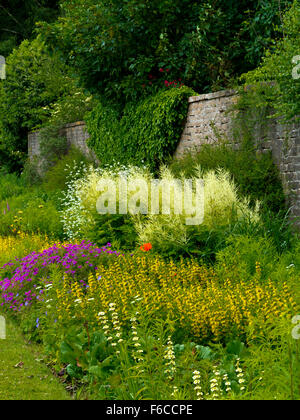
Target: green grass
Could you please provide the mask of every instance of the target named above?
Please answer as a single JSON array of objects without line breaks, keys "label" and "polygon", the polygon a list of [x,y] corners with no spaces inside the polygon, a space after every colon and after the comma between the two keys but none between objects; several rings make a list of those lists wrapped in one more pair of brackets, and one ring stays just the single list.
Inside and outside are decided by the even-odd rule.
[{"label": "green grass", "polygon": [[[0,340],[0,400],[70,400],[71,398],[65,390],[63,386],[42,361],[39,352],[39,346],[26,343],[18,327],[10,321],[7,321],[6,330],[7,340]],[[21,362],[23,363],[22,367],[14,367]]]}]

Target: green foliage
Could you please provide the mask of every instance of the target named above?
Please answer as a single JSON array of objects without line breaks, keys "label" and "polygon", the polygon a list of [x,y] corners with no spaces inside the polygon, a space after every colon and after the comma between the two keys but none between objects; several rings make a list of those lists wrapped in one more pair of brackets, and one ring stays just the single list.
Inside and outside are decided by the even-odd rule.
[{"label": "green foliage", "polygon": [[135,249],[138,237],[135,228],[134,223],[131,217],[126,215],[101,215],[97,213],[93,216],[93,222],[90,226],[88,223],[84,229],[83,235],[86,239],[100,246],[103,246],[110,242],[112,246],[115,249],[127,251],[131,251]]},{"label": "green foliage", "polygon": [[[59,214],[56,207],[53,202],[45,197],[45,200],[35,192],[25,192],[25,193],[16,197],[11,197],[10,199],[0,203],[0,208],[4,210],[0,214],[0,235],[4,236],[17,234],[18,232],[31,233],[35,232],[37,233],[46,234],[52,237],[59,239],[63,238],[62,226]],[[9,206],[9,210],[7,210],[7,203]]]},{"label": "green foliage", "polygon": [[66,188],[67,182],[70,176],[79,178],[84,174],[84,169],[90,162],[78,149],[71,147],[66,155],[56,160],[54,165],[44,174],[43,179],[39,174],[40,162],[34,162],[27,161],[21,177],[14,174],[0,174],[0,234],[5,235],[14,234],[18,232],[31,233],[35,232],[45,234],[58,239],[62,239],[63,235],[61,219],[60,215],[62,191]]},{"label": "green foliage", "polygon": [[62,157],[67,154],[68,148],[67,138],[60,134],[60,125],[49,125],[40,130],[40,157],[42,164],[43,172],[52,167]]},{"label": "green foliage", "polygon": [[27,159],[25,162],[23,170],[21,174],[21,176],[26,186],[30,187],[36,185],[40,184],[42,179],[41,174],[41,162],[39,158],[38,157],[34,157],[31,159]]},{"label": "green foliage", "polygon": [[3,201],[8,199],[11,197],[20,195],[24,190],[24,182],[15,174],[9,174],[0,171],[0,201]]},{"label": "green foliage", "polygon": [[217,253],[216,264],[216,270],[221,273],[224,267],[232,269],[234,268],[245,281],[255,274],[257,261],[262,268],[261,276],[265,279],[274,271],[274,267],[278,261],[279,256],[274,245],[270,239],[248,235],[230,235],[226,241],[226,247]]},{"label": "green foliage", "polygon": [[195,93],[187,87],[181,87],[162,91],[142,101],[136,106],[131,105],[126,108],[122,117],[118,121],[117,112],[100,104],[89,114],[86,120],[90,137],[88,144],[95,152],[101,164],[111,164],[117,162],[127,164],[147,164],[152,169],[157,169],[160,163],[164,161],[174,153],[182,132],[182,128],[186,117],[188,105],[187,98]]},{"label": "green foliage", "polygon": [[[246,103],[254,100],[257,106],[262,107],[268,105],[275,109],[276,115],[288,120],[300,115],[300,107],[299,103],[300,91],[300,74],[299,70],[300,54],[299,46],[300,40],[300,4],[299,0],[294,0],[292,8],[285,14],[283,21],[284,38],[276,41],[270,49],[266,53],[260,66],[255,70],[243,75],[242,78],[246,85],[251,85],[250,93],[245,98]],[[275,82],[267,84],[264,82]]]},{"label": "green foliage", "polygon": [[54,55],[49,55],[43,42],[38,38],[31,42],[25,40],[7,59],[7,78],[0,85],[0,149],[9,156],[11,161],[21,164],[27,150],[27,138],[28,132],[38,126],[50,116],[45,106],[54,103],[60,97],[70,90],[70,86],[73,83],[68,75],[67,67]]},{"label": "green foliage", "polygon": [[[212,262],[217,251],[225,246],[227,236],[238,226],[242,229],[246,229],[248,225],[260,225],[260,220],[257,206],[252,210],[247,199],[238,197],[235,185],[228,173],[221,169],[204,173],[196,168],[193,175],[190,179],[194,182],[198,180],[203,180],[203,214],[200,214],[201,209],[197,208],[196,217],[194,208],[186,208],[182,211],[181,204],[182,190],[175,181],[187,179],[182,175],[176,178],[167,170],[163,170],[160,180],[175,183],[174,191],[171,195],[170,215],[161,214],[147,214],[143,219],[137,219],[136,224],[140,244],[151,243],[155,252],[166,257],[171,257],[175,259],[182,257],[192,256]],[[140,198],[142,204],[148,208],[148,196]],[[189,224],[187,219],[193,216],[192,220]],[[199,189],[196,194],[202,194]],[[184,194],[188,194],[186,189]]]},{"label": "green foliage", "polygon": [[40,31],[50,44],[59,51],[80,77],[84,86],[106,96],[125,103],[128,99],[136,101],[141,95],[148,95],[161,88],[165,81],[182,80],[197,91],[208,91],[228,85],[233,77],[253,68],[257,65],[265,49],[270,43],[270,39],[276,35],[281,36],[280,21],[280,11],[292,2],[287,0],[284,5],[276,0],[267,1],[253,0],[230,1],[210,0],[203,2],[192,2],[188,0],[131,0],[124,2],[121,8],[119,0],[100,1],[92,0],[64,0],[62,4],[62,14],[54,24],[42,24]]},{"label": "green foliage", "polygon": [[59,130],[65,123],[73,122],[82,118],[85,113],[93,107],[92,97],[85,95],[82,89],[77,87],[77,80],[71,75],[71,71],[58,57],[55,53],[50,53],[39,37],[30,42],[26,40],[7,58],[7,78],[0,83],[0,165],[7,167],[11,170],[19,170],[26,159],[27,149],[27,137],[29,131],[44,126],[45,137],[44,152],[48,157],[48,161],[53,165],[53,158],[59,153],[64,152],[65,146],[61,144]]},{"label": "green foliage", "polygon": [[238,197],[249,197],[251,207],[259,200],[260,204],[261,224],[249,220],[244,223],[236,223],[232,225],[225,231],[219,232],[217,230],[205,232],[202,236],[201,242],[206,252],[212,255],[226,246],[226,238],[231,235],[248,235],[258,238],[268,238],[275,244],[278,253],[282,253],[289,249],[293,243],[292,223],[289,219],[289,212],[286,207],[286,201],[278,170],[273,161],[271,153],[267,152],[258,152],[251,142],[244,140],[239,149],[233,149],[230,145],[223,141],[215,145],[204,144],[200,150],[194,153],[188,153],[180,159],[174,159],[171,163],[170,168],[174,175],[178,176],[182,173],[189,179],[195,172],[195,167],[199,164],[204,172],[212,169],[223,168],[229,172],[237,187]]},{"label": "green foliage", "polygon": [[87,112],[91,111],[96,104],[96,102],[93,96],[86,94],[81,88],[74,86],[74,90],[60,98],[58,100],[55,104],[51,104],[48,108],[49,108],[50,117],[48,123],[51,125],[57,126],[84,120],[84,118]]},{"label": "green foliage", "polygon": [[290,320],[284,320],[279,317],[278,322],[274,325],[266,325],[264,328],[264,333],[251,343],[249,347],[249,357],[247,363],[249,370],[249,375],[254,376],[261,372],[260,379],[257,384],[253,384],[252,389],[253,395],[256,400],[300,400],[299,387],[299,371],[300,367],[299,354],[299,340],[296,340],[292,337]]},{"label": "green foliage", "polygon": [[68,151],[68,153],[57,160],[53,167],[52,167],[44,174],[43,180],[42,189],[47,192],[58,192],[64,190],[66,187],[67,183],[70,173],[74,173],[74,168],[77,168],[77,177],[83,175],[82,168],[90,163],[88,159],[77,149],[72,146]]}]

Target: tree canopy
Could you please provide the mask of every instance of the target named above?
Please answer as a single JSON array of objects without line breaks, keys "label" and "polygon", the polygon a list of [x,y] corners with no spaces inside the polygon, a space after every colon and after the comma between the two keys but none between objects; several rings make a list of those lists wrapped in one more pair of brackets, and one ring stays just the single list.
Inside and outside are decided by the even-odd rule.
[{"label": "tree canopy", "polygon": [[0,55],[7,56],[12,50],[12,49],[25,39],[32,38],[36,21],[47,21],[49,22],[57,18],[58,14],[58,0],[1,0],[0,9]]},{"label": "tree canopy", "polygon": [[40,31],[51,46],[61,52],[63,56],[79,75],[84,86],[107,97],[134,99],[145,93],[161,88],[164,83],[180,79],[197,91],[203,92],[228,86],[233,78],[256,67],[259,63],[266,47],[270,46],[271,38],[281,36],[280,24],[282,11],[291,4],[291,0],[282,1],[274,0],[207,0],[203,2],[187,0],[67,0],[61,2],[62,12],[57,21],[51,24],[42,24]]}]

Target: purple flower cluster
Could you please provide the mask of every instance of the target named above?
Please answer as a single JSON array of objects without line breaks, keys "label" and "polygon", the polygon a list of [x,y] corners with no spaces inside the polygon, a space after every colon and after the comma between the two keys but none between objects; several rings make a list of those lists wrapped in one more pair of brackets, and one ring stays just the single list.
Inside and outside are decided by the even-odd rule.
[{"label": "purple flower cluster", "polygon": [[48,284],[51,284],[50,275],[50,271],[53,266],[60,268],[62,272],[72,277],[86,286],[87,274],[93,270],[97,270],[97,263],[103,254],[121,255],[117,252],[110,249],[111,243],[101,248],[90,242],[83,241],[79,244],[55,245],[39,253],[34,252],[22,259],[17,259],[4,265],[0,270],[0,305],[5,306],[14,311],[19,311],[25,306],[31,305],[35,301],[43,300],[44,287]]},{"label": "purple flower cluster", "polygon": [[7,212],[10,212],[10,207],[7,201],[6,205],[6,209],[3,210],[3,211],[4,216]]}]

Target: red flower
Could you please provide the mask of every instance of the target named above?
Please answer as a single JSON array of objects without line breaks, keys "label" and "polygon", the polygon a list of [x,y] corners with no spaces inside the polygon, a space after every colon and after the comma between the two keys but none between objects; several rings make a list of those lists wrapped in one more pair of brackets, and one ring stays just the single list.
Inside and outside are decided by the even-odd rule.
[{"label": "red flower", "polygon": [[164,83],[165,83],[165,86],[169,86],[169,83],[166,79]]},{"label": "red flower", "polygon": [[164,72],[164,70],[165,69],[161,68],[160,67],[159,72],[163,73],[161,72]]},{"label": "red flower", "polygon": [[146,252],[150,251],[152,249],[152,245],[151,243],[147,243],[143,245],[140,247],[140,249],[141,251]]}]

